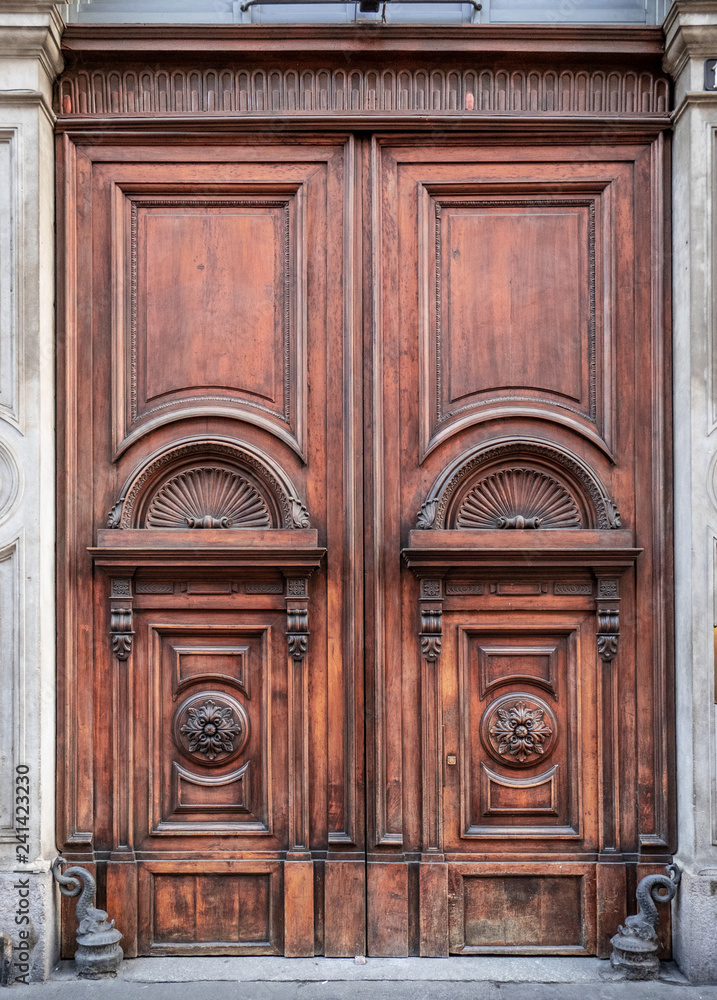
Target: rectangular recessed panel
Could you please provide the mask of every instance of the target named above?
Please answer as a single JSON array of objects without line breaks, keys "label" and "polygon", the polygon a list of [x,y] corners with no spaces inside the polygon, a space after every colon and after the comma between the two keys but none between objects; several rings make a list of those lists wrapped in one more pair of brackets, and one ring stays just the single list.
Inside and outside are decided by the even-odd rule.
[{"label": "rectangular recessed panel", "polygon": [[501,876],[492,877],[464,877],[463,883],[465,947],[537,947],[541,946],[568,947],[579,947],[583,945],[582,877],[576,876]]},{"label": "rectangular recessed panel", "polygon": [[208,637],[188,637],[181,637],[187,645],[174,645],[172,651],[176,659],[176,673],[175,686],[188,683],[194,677],[222,675],[233,679],[249,695],[248,669],[250,665],[251,647],[247,644],[239,644],[230,640],[222,645]]},{"label": "rectangular recessed panel", "polygon": [[547,591],[547,585],[537,582],[501,582],[491,586],[491,592],[501,596],[536,596]]},{"label": "rectangular recessed panel", "polygon": [[269,834],[272,830],[272,747],[270,739],[271,665],[269,630],[264,627],[212,625],[209,612],[198,627],[153,626],[151,669],[157,682],[151,687],[152,732],[154,737],[154,765],[150,772],[151,832],[164,838],[193,836],[234,838]]},{"label": "rectangular recessed panel", "polygon": [[184,388],[237,388],[276,403],[283,388],[280,376],[283,290],[282,283],[281,211],[277,209],[186,207],[177,210],[147,213],[142,251],[146,300],[146,397],[148,401]]},{"label": "rectangular recessed panel", "polygon": [[20,166],[22,158],[18,129],[14,128],[0,131],[0,175],[4,179],[0,191],[0,284],[0,413],[14,424],[21,418],[18,409],[19,385],[18,354],[18,342],[21,335],[19,316],[22,273],[18,245],[22,235],[22,217],[20,209]]},{"label": "rectangular recessed panel", "polygon": [[187,593],[192,594],[227,594],[231,593],[233,588],[231,581],[212,580],[204,580],[200,581],[187,581]]},{"label": "rectangular recessed panel", "polygon": [[542,390],[582,403],[584,394],[583,363],[587,353],[588,321],[585,281],[587,252],[586,231],[580,220],[585,210],[490,207],[462,209],[452,206],[447,212],[444,283],[448,314],[446,404],[453,404],[462,399],[499,388]]},{"label": "rectangular recessed panel", "polygon": [[[463,851],[471,839],[495,840],[495,850],[506,850],[505,844],[535,837],[581,840],[580,793],[582,762],[577,743],[579,725],[577,635],[573,630],[554,631],[527,624],[521,614],[516,614],[514,629],[505,618],[502,628],[460,627],[459,660],[461,723],[458,748],[461,822],[458,844]],[[590,683],[586,672],[582,683]]]},{"label": "rectangular recessed panel", "polygon": [[154,897],[154,915],[153,944],[193,944],[212,943],[247,945],[267,945],[270,941],[270,874],[225,874],[156,874],[153,879]]},{"label": "rectangular recessed panel", "polygon": [[238,813],[249,813],[251,809],[251,780],[249,764],[227,774],[209,775],[199,775],[184,768],[175,761],[173,765],[174,795],[175,799],[174,814],[189,816],[206,813],[228,818]]},{"label": "rectangular recessed panel", "polygon": [[556,693],[555,688],[558,672],[558,648],[556,644],[540,643],[532,644],[519,642],[480,640],[477,644],[481,694],[494,686],[510,679],[534,680]]},{"label": "rectangular recessed panel", "polygon": [[113,409],[115,448],[119,448],[161,425],[181,418],[235,417],[267,429],[301,454],[304,444],[306,405],[305,269],[298,266],[305,258],[304,200],[298,196],[300,185],[247,192],[243,189],[215,197],[186,189],[137,193],[118,191],[113,264],[117,274],[113,299]]},{"label": "rectangular recessed panel", "polygon": [[482,811],[484,815],[511,815],[540,814],[557,815],[558,793],[557,777],[559,769],[558,764],[546,772],[534,778],[525,778],[502,776],[492,771],[482,764]]}]

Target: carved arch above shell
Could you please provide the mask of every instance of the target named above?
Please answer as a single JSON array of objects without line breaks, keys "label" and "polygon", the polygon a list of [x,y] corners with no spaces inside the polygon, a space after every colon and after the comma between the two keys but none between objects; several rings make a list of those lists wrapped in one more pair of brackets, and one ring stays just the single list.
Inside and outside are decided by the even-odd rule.
[{"label": "carved arch above shell", "polygon": [[192,438],[155,454],[131,475],[117,501],[108,513],[108,528],[309,528],[309,512],[298,498],[293,484],[275,463],[256,449],[222,438],[208,439]]},{"label": "carved arch above shell", "polygon": [[587,464],[566,449],[535,439],[510,438],[484,447],[462,457],[447,468],[434,483],[419,512],[417,523],[418,529],[480,529],[535,528],[608,529],[621,527],[619,513],[600,480]]}]

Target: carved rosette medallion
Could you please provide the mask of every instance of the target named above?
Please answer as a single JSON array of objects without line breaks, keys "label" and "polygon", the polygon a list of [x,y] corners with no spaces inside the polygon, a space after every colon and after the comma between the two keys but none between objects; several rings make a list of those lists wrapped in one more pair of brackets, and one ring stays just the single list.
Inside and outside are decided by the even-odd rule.
[{"label": "carved rosette medallion", "polygon": [[222,765],[239,754],[246,744],[249,734],[249,719],[246,711],[239,701],[223,692],[203,691],[190,697],[181,704],[175,714],[173,727],[175,742],[185,755],[203,765]]},{"label": "carved rosette medallion", "polygon": [[498,699],[487,707],[481,723],[481,734],[486,749],[499,763],[519,767],[529,767],[550,754],[554,748],[557,736],[557,721],[552,709],[542,700],[532,695],[511,693]]}]

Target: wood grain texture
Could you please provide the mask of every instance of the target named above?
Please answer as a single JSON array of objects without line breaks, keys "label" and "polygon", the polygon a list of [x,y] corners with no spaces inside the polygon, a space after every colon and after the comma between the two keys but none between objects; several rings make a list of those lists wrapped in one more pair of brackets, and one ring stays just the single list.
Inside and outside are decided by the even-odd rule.
[{"label": "wood grain texture", "polygon": [[311,957],[314,953],[314,879],[313,862],[309,861],[286,861],[284,868],[284,952],[287,957]]},{"label": "wood grain texture", "polygon": [[[223,186],[221,196],[187,195],[185,186],[179,184],[156,195],[117,188],[112,252],[116,291],[113,314],[115,447],[120,453],[140,436],[168,421],[202,415],[235,416],[273,431],[303,457],[305,446],[306,422],[306,298],[304,201],[301,184],[258,187]],[[161,347],[170,338],[174,349],[166,354]]]},{"label": "wood grain texture", "polygon": [[[469,863],[473,882],[452,882],[451,950],[591,953],[596,947],[596,919],[603,906],[616,915],[616,880],[596,878],[600,865],[638,848],[638,822],[649,813],[652,790],[639,805],[634,756],[653,739],[628,719],[638,700],[651,719],[655,661],[638,636],[661,633],[670,608],[654,615],[656,594],[645,573],[656,552],[647,490],[656,456],[654,438],[648,442],[644,420],[661,419],[664,390],[653,380],[649,404],[637,357],[651,358],[650,308],[641,275],[655,238],[648,205],[635,197],[648,191],[647,144],[583,148],[552,143],[536,148],[422,142],[387,138],[380,141],[379,225],[375,237],[381,325],[384,435],[383,464],[397,473],[384,486],[382,538],[408,537],[403,559],[417,579],[402,578],[401,657],[386,646],[384,690],[400,680],[402,692],[403,849],[424,849],[431,831],[431,781],[442,781],[442,851],[451,874]],[[429,585],[442,603],[441,676],[442,706],[437,725],[426,675],[425,628],[416,621]],[[546,224],[561,228],[561,246],[573,246],[569,264],[545,272],[537,249],[552,246]],[[486,408],[486,420],[479,419],[477,397],[489,393],[514,397]],[[640,286],[624,298],[611,286],[616,274]],[[494,882],[485,867],[499,858],[529,867],[497,870]],[[614,626],[617,659],[596,636]],[[563,883],[567,861],[590,863]],[[553,508],[568,511],[568,527],[551,522]],[[412,795],[419,767],[424,790],[419,803]],[[542,316],[552,339],[549,350],[541,340]],[[454,423],[441,434],[438,425],[446,412]],[[530,506],[542,489],[554,499]],[[542,314],[552,294],[561,304]],[[425,738],[440,728],[442,743]],[[551,192],[540,205],[536,190]],[[422,755],[414,750],[423,732]]]},{"label": "wood grain texture", "polygon": [[[353,184],[343,141],[303,143],[277,157],[275,148],[250,142],[195,149],[138,144],[127,161],[125,147],[66,148],[68,165],[82,161],[81,198],[92,209],[78,214],[74,188],[65,199],[70,261],[83,254],[95,281],[65,284],[72,331],[66,361],[67,470],[87,485],[79,493],[69,481],[62,534],[76,595],[67,595],[66,650],[86,649],[62,677],[68,693],[63,723],[69,750],[60,841],[89,859],[96,839],[108,861],[110,890],[136,900],[134,917],[123,903],[131,954],[282,953],[286,909],[288,954],[313,954],[316,913],[312,850],[326,851],[331,828],[338,852],[363,848],[360,732],[356,713],[362,701],[361,599],[360,451],[355,450],[356,301],[344,283],[355,247]],[[106,670],[97,668],[74,608],[87,606]],[[98,761],[96,801],[76,792],[90,769],[84,761]],[[126,659],[111,658],[108,634],[128,638]],[[328,704],[341,706],[342,718],[328,731]],[[364,913],[364,889],[353,882],[356,913]],[[252,419],[251,399],[266,403],[265,419]],[[197,400],[208,393],[225,394],[220,407]],[[127,585],[108,601],[109,578]],[[160,407],[160,419],[143,419],[146,405]],[[331,740],[331,785],[327,784],[327,740]],[[92,375],[72,359],[91,357]],[[79,431],[85,424],[98,426],[94,438]],[[316,370],[308,394],[307,364]],[[364,950],[364,919],[357,949]],[[91,812],[81,824],[77,809]]]},{"label": "wood grain texture", "polygon": [[[590,815],[596,810],[597,787],[581,762],[584,753],[591,760],[597,751],[586,742],[597,739],[589,713],[594,700],[595,681],[584,667],[577,681],[580,621],[563,620],[551,634],[546,616],[525,618],[504,614],[499,632],[485,634],[457,618],[459,678],[460,728],[447,727],[445,739],[458,749],[461,768],[453,768],[460,782],[460,838],[496,836],[505,843],[511,838],[535,835],[546,841],[553,837],[579,838],[594,846],[596,830],[585,831],[580,806]],[[518,657],[504,660],[507,669],[481,699],[480,664],[486,645],[520,647]],[[550,681],[539,684],[528,673],[532,659],[548,646],[555,659],[555,690]],[[446,830],[446,850],[460,849],[455,824]],[[447,778],[447,808],[452,812],[456,809],[454,780]],[[455,691],[449,688],[444,713],[453,718]],[[583,626],[583,643],[587,638],[587,626]],[[582,748],[577,744],[581,732]]]},{"label": "wood grain texture", "polygon": [[308,69],[285,68],[273,59],[248,69],[227,63],[208,70],[185,65],[160,69],[144,64],[112,69],[101,63],[91,70],[69,67],[60,79],[57,112],[65,116],[226,115],[277,114],[289,115],[342,113],[359,116],[384,113],[458,114],[475,118],[482,116],[550,116],[554,115],[656,117],[669,113],[669,80],[651,72],[588,70],[560,68],[517,70],[508,65],[477,68],[471,63],[447,71],[427,63],[418,69],[384,68],[372,65],[343,70],[327,65]]},{"label": "wood grain texture", "polygon": [[366,862],[362,859],[358,861],[344,860],[330,860],[326,862],[325,877],[324,916],[325,920],[324,939],[324,954],[328,957],[349,958],[364,954],[366,950]]},{"label": "wood grain texture", "polygon": [[392,862],[385,863],[369,862],[367,866],[367,952],[368,956],[406,957],[408,953],[409,922],[408,909],[409,904],[408,893],[408,865],[401,862],[396,863]]},{"label": "wood grain texture", "polygon": [[[66,32],[67,68],[58,85],[60,273],[59,406],[59,715],[58,842],[69,859],[98,866],[131,954],[445,955],[451,953],[604,954],[639,869],[665,863],[673,844],[670,588],[669,305],[665,270],[668,95],[658,31],[561,28],[375,31],[109,28]],[[110,636],[129,640],[126,659],[111,654]],[[110,596],[110,579],[128,581],[129,592]]]},{"label": "wood grain texture", "polygon": [[148,862],[140,865],[140,913],[150,913],[150,922],[143,924],[139,945],[141,953],[158,955],[171,954],[197,955],[208,954],[277,954],[282,950],[281,921],[281,876],[278,867],[269,863],[208,863],[186,862],[180,866],[163,862]]},{"label": "wood grain texture", "polygon": [[421,864],[419,869],[420,955],[427,957],[449,957],[448,888],[448,864],[431,862]]}]

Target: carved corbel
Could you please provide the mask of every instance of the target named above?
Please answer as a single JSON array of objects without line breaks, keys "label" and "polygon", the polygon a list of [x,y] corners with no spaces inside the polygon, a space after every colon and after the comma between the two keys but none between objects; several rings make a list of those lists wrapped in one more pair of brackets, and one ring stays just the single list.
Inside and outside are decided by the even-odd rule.
[{"label": "carved corbel", "polygon": [[112,654],[122,661],[127,660],[131,652],[134,633],[133,628],[132,593],[132,584],[130,578],[112,578],[110,585],[110,635]]},{"label": "carved corbel", "polygon": [[443,581],[439,579],[421,579],[420,584],[420,606],[421,626],[420,630],[421,654],[426,660],[433,662],[437,660],[441,652],[442,634],[442,615]]},{"label": "carved corbel", "polygon": [[605,663],[613,660],[617,653],[620,633],[619,618],[619,580],[612,578],[599,578],[596,602],[597,608],[597,647],[599,656]]},{"label": "carved corbel", "polygon": [[435,524],[435,516],[437,504],[437,500],[434,499],[425,501],[420,508],[416,525],[417,529],[425,530],[429,530],[433,528]]},{"label": "carved corbel", "polygon": [[444,594],[444,581],[440,578],[421,578],[419,602],[420,615],[421,689],[422,788],[423,796],[423,832],[422,843],[424,860],[442,860],[442,828],[441,824],[442,808],[442,673],[438,663],[442,644],[442,609]]},{"label": "carved corbel", "polygon": [[287,610],[287,638],[289,654],[295,660],[300,660],[304,658],[308,650],[308,638],[309,634],[308,621],[308,611],[306,608]]},{"label": "carved corbel", "polygon": [[285,595],[287,619],[288,673],[289,797],[289,832],[291,844],[287,860],[309,860],[309,740],[308,673],[306,660],[308,649],[309,630],[308,613],[308,579],[301,577],[287,577]]},{"label": "carved corbel", "polygon": [[289,654],[293,660],[301,660],[306,656],[308,649],[308,638],[309,634],[307,601],[308,597],[308,579],[299,577],[289,577],[286,584],[287,628],[286,632]]},{"label": "carved corbel", "polygon": [[442,610],[421,610],[421,630],[420,635],[422,656],[429,661],[436,661],[441,653],[442,633]]}]

